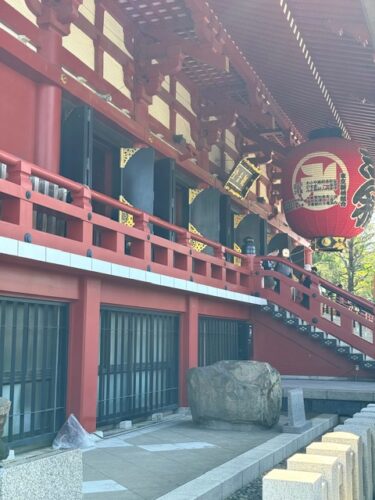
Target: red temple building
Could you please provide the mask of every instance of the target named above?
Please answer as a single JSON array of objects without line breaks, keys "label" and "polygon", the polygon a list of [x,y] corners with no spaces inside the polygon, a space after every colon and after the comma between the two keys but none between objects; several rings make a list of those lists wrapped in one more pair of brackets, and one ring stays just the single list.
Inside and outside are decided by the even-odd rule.
[{"label": "red temple building", "polygon": [[[284,261],[275,254],[287,248],[292,259],[287,264],[298,278],[314,254],[309,241],[292,231],[283,212],[280,188],[283,162],[293,148],[305,142],[314,128],[339,127],[345,139],[353,139],[374,155],[375,93],[375,25],[371,23],[372,0],[251,0],[59,0],[0,0],[0,394],[13,402],[6,434],[13,445],[48,442],[71,412],[75,414],[87,431],[187,405],[186,373],[189,368],[225,359],[251,359],[269,362],[283,374],[373,379],[375,371],[374,305],[304,270],[311,279],[310,288],[264,265],[264,256],[275,263]],[[256,250],[241,252],[246,237]],[[304,306],[295,299],[304,294]]]}]

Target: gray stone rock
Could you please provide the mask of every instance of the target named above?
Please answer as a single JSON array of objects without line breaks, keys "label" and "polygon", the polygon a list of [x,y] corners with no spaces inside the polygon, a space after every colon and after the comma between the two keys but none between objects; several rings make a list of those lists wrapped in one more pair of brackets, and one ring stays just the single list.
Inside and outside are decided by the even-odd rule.
[{"label": "gray stone rock", "polygon": [[280,374],[267,363],[252,361],[222,361],[209,366],[190,369],[188,373],[188,396],[194,423],[208,423],[216,420],[234,423],[261,425],[267,427],[271,427],[277,423],[280,415],[282,395],[281,380]]}]

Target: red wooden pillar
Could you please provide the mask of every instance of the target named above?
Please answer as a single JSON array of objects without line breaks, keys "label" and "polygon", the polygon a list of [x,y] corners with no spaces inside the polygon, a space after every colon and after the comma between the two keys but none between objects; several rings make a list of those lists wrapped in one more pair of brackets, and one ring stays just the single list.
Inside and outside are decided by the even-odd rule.
[{"label": "red wooden pillar", "polygon": [[79,300],[73,303],[70,310],[70,320],[68,374],[67,409],[67,414],[74,413],[84,428],[91,433],[96,430],[97,388],[99,353],[100,317],[100,281],[93,278],[81,278]]},{"label": "red wooden pillar", "polygon": [[[37,101],[38,109],[36,120],[35,163],[54,173],[59,174],[60,166],[61,117],[61,112],[62,92],[60,87],[49,83],[40,83],[38,87]],[[61,64],[61,56],[62,38],[61,33],[51,26],[40,30],[41,44],[40,55],[50,63],[56,65]]]},{"label": "red wooden pillar", "polygon": [[186,302],[186,311],[182,318],[180,344],[180,355],[179,382],[180,404],[182,406],[188,406],[187,389],[187,380],[186,375],[189,368],[198,367],[198,297],[194,296],[188,296]]},{"label": "red wooden pillar", "polygon": [[54,173],[59,174],[60,168],[60,147],[61,125],[61,99],[62,93],[60,88],[54,85],[46,84],[40,84],[38,88],[38,109],[36,121],[36,131],[37,129],[35,148],[35,162],[42,167]]}]

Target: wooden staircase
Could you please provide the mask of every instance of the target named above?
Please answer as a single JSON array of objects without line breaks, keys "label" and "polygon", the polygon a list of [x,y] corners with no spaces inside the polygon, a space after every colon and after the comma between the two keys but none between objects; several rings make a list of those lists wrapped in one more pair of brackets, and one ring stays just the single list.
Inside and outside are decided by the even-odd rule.
[{"label": "wooden staircase", "polygon": [[[254,293],[268,300],[268,304],[261,307],[262,313],[287,327],[289,331],[299,336],[299,340],[305,338],[336,354],[354,365],[356,370],[367,371],[372,378],[375,368],[374,303],[349,293],[290,262],[280,258],[267,257],[267,261],[283,262],[293,269],[294,280],[274,270],[263,270],[262,259],[257,257],[254,265],[255,287]],[[301,274],[310,276],[311,282],[310,288],[305,286],[296,280]],[[278,283],[277,287],[270,286],[271,278]],[[305,296],[305,306],[296,298]]]},{"label": "wooden staircase", "polygon": [[283,323],[303,336],[309,337],[323,346],[334,351],[338,354],[348,359],[363,369],[370,370],[375,370],[375,359],[358,350],[347,343],[335,337],[329,333],[305,321],[286,309],[282,308],[275,304],[269,302],[268,304],[261,307],[261,310],[265,313],[271,315],[274,319]]}]

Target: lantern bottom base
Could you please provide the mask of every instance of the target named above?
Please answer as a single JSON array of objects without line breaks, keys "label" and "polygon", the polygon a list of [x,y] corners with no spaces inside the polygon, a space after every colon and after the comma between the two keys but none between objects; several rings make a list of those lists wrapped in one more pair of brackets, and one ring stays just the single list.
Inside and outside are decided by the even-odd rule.
[{"label": "lantern bottom base", "polygon": [[340,252],[346,249],[346,238],[343,237],[325,236],[323,237],[318,237],[313,239],[312,243],[312,247],[314,250],[330,252]]}]

